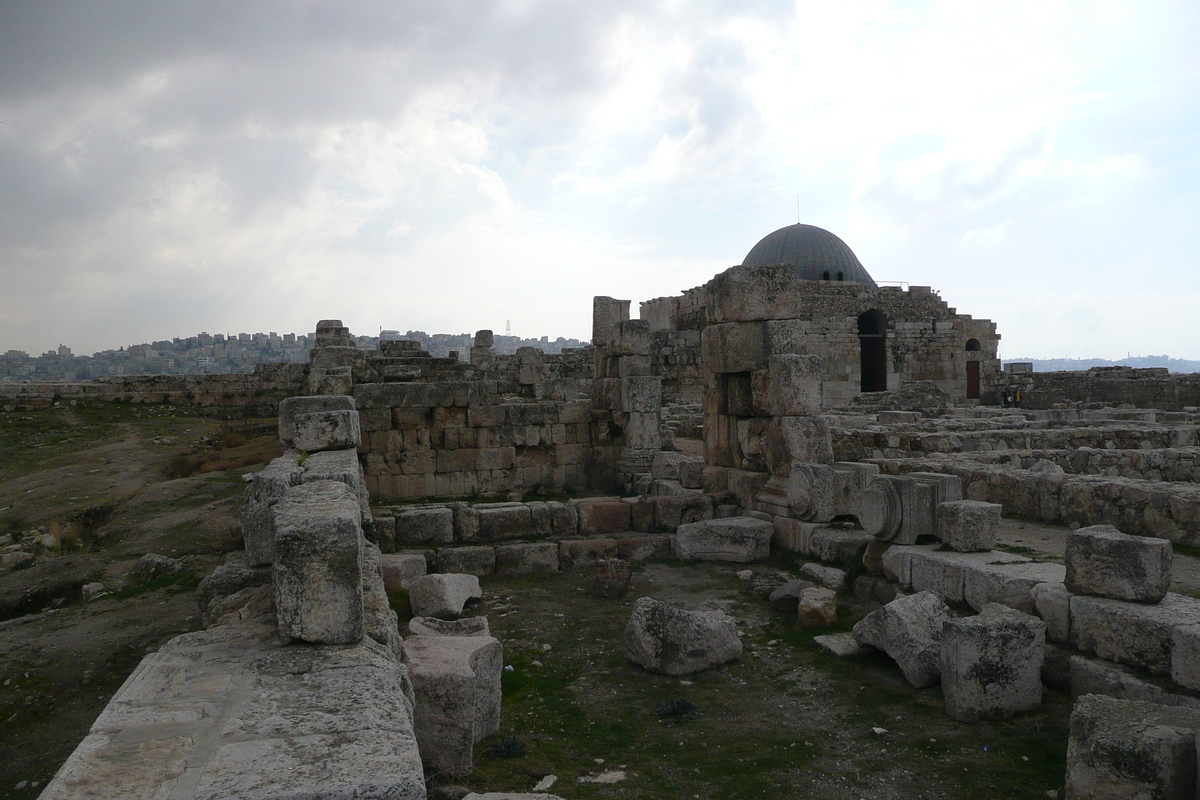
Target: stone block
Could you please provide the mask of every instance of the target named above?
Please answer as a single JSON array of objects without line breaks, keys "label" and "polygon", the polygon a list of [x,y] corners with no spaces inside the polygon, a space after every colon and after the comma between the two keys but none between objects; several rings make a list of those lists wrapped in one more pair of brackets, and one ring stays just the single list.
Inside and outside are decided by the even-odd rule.
[{"label": "stone block", "polygon": [[835,634],[826,634],[813,637],[813,641],[826,652],[836,657],[846,657],[859,655],[870,651],[858,644],[851,633],[837,633]]},{"label": "stone block", "polygon": [[942,541],[953,550],[960,552],[985,552],[993,549],[1000,524],[1002,506],[998,504],[966,500],[939,503],[936,508],[937,526]]},{"label": "stone block", "polygon": [[490,636],[490,627],[486,615],[476,617],[466,617],[455,620],[444,620],[434,617],[415,617],[410,620],[407,627],[407,635],[412,636]]},{"label": "stone block", "polygon": [[800,574],[822,587],[835,591],[840,591],[846,588],[847,580],[847,575],[845,571],[834,567],[810,562],[803,565],[800,570]]},{"label": "stone block", "polygon": [[903,511],[899,492],[894,476],[875,475],[867,484],[858,500],[857,516],[864,531],[882,541],[892,542],[896,544],[914,544],[915,540],[903,540],[899,538],[903,516]]},{"label": "stone block", "polygon": [[454,510],[445,506],[431,507],[409,506],[394,509],[393,516],[395,527],[395,541],[402,546],[451,543],[454,539]]},{"label": "stone block", "polygon": [[299,453],[293,451],[271,461],[264,469],[254,475],[246,491],[245,503],[238,515],[249,566],[268,566],[274,562],[274,535],[271,525],[271,506],[283,496],[287,490],[301,482],[303,470],[299,465]]},{"label": "stone block", "polygon": [[793,513],[801,520],[812,522],[831,522],[839,513],[839,473],[830,465],[793,462],[790,468],[790,473],[785,482],[786,502]]},{"label": "stone block", "polygon": [[665,559],[671,557],[671,539],[668,535],[656,534],[624,537],[617,540],[617,554],[620,559],[633,562],[637,562],[652,559]]},{"label": "stone block", "polygon": [[797,618],[800,625],[807,628],[829,627],[837,622],[837,595],[835,591],[824,587],[810,587],[802,591],[797,607]]},{"label": "stone block", "polygon": [[1038,618],[998,604],[987,604],[976,616],[944,620],[940,643],[941,677],[946,714],[952,719],[962,722],[1007,718],[1021,712],[1033,710],[1042,702],[1041,672],[1044,658],[1046,624]]},{"label": "stone block", "polygon": [[1172,646],[1170,675],[1174,682],[1189,689],[1200,690],[1200,623],[1176,626],[1172,632]]},{"label": "stone block", "polygon": [[1070,592],[1140,602],[1156,603],[1165,597],[1170,586],[1173,551],[1171,543],[1164,539],[1128,535],[1107,524],[1073,530],[1068,536],[1065,551],[1066,585]]},{"label": "stone block", "polygon": [[1035,611],[1032,594],[1033,587],[1041,583],[1061,583],[1066,572],[1062,565],[1051,563],[1029,562],[1025,563],[993,563],[973,565],[964,572],[963,598],[972,608],[979,610],[988,603],[999,603],[1032,615]]},{"label": "stone block", "polygon": [[290,488],[271,509],[275,551],[274,582],[278,629],[281,641],[286,644],[294,640],[316,644],[354,644],[364,637],[361,512],[358,497],[343,482],[319,481]]},{"label": "stone block", "polygon": [[836,564],[848,570],[861,567],[864,553],[869,543],[873,541],[873,537],[861,531],[829,527],[815,527],[808,536],[808,554],[825,562]]},{"label": "stone block", "polygon": [[928,591],[906,596],[901,596],[879,609],[868,614],[854,626],[852,632],[858,644],[872,646],[882,650],[897,662],[906,680],[915,687],[920,688],[935,685],[941,676],[940,641],[943,623],[952,617],[949,607],[936,595]]},{"label": "stone block", "polygon": [[625,447],[639,450],[644,450],[652,453],[659,450],[661,443],[660,421],[659,414],[655,412],[632,412],[627,415],[627,419],[624,429]]},{"label": "stone block", "polygon": [[610,346],[612,354],[618,356],[645,356],[650,355],[653,345],[653,338],[648,321],[640,319],[636,320],[626,319],[618,322],[616,328],[616,338]]},{"label": "stone block", "polygon": [[1070,624],[1070,593],[1062,583],[1041,583],[1034,586],[1031,590],[1035,613],[1047,624],[1047,640],[1055,644],[1067,644],[1069,640]]},{"label": "stone block", "polygon": [[785,354],[768,356],[768,411],[771,416],[803,416],[820,414],[822,402],[822,381],[820,367],[820,357],[815,355],[804,355]]},{"label": "stone block", "polygon": [[349,395],[338,394],[334,395],[299,396],[284,398],[279,404],[279,438],[289,448],[294,447],[295,430],[293,421],[297,415],[323,411],[356,410],[355,399]]},{"label": "stone block", "polygon": [[465,546],[459,547],[438,549],[433,560],[437,572],[470,574],[479,577],[483,577],[494,574],[496,570],[496,555],[495,548],[491,546]]},{"label": "stone block", "polygon": [[414,711],[414,728],[422,760],[446,774],[457,777],[466,777],[473,767],[473,745],[499,729],[503,652],[499,641],[489,636],[437,636],[412,636],[403,643],[403,660],[409,671],[416,699]]},{"label": "stone block", "polygon": [[828,422],[824,416],[779,416],[771,418],[768,428],[767,466],[773,476],[786,479],[790,477],[792,464],[797,462],[827,464],[833,461],[832,442]]},{"label": "stone block", "polygon": [[471,602],[481,600],[482,594],[478,577],[470,574],[436,573],[414,578],[408,582],[409,600],[414,616],[428,616],[446,619],[455,619],[461,616],[466,605]]},{"label": "stone block", "polygon": [[293,443],[295,448],[304,452],[312,452],[358,448],[362,442],[359,412],[354,410],[331,410],[297,414],[291,419],[294,430]]},{"label": "stone block", "polygon": [[594,538],[592,539],[580,539],[562,540],[558,542],[558,568],[565,571],[571,569],[592,567],[600,560],[617,558],[617,540],[609,538]]},{"label": "stone block", "polygon": [[1077,698],[1071,715],[1066,774],[1066,797],[1072,800],[1124,800],[1128,798],[1161,798],[1171,800],[1193,797],[1196,789],[1196,732],[1200,727],[1200,713],[1190,709],[1168,707],[1144,702],[1116,699],[1090,694]]},{"label": "stone block", "polygon": [[593,501],[584,501],[574,504],[579,520],[579,533],[583,535],[604,535],[630,531],[630,510],[629,505],[616,498]]},{"label": "stone block", "polygon": [[390,595],[396,595],[403,591],[407,591],[410,582],[427,574],[427,561],[425,555],[408,553],[397,553],[381,555],[381,568],[386,592]]},{"label": "stone block", "polygon": [[500,545],[496,546],[496,572],[500,575],[520,575],[551,572],[557,572],[559,568],[558,554],[559,548],[556,542],[540,542]]},{"label": "stone block", "polygon": [[620,381],[621,401],[619,410],[626,412],[640,412],[657,414],[662,405],[662,379],[657,377],[622,377]]},{"label": "stone block", "polygon": [[811,580],[793,579],[773,589],[768,596],[768,600],[775,610],[785,613],[795,614],[801,596],[804,590],[816,586]]},{"label": "stone block", "polygon": [[644,596],[638,600],[625,630],[621,645],[622,653],[631,661],[652,672],[679,677],[721,665],[740,656],[742,649],[735,620],[720,611],[687,611]]},{"label": "stone block", "polygon": [[715,519],[682,525],[678,528],[673,544],[673,555],[680,560],[724,561],[746,563],[762,560],[769,556],[770,544],[774,531],[772,523],[748,517],[735,517],[724,519]]},{"label": "stone block", "polygon": [[1101,659],[1075,655],[1069,657],[1068,672],[1068,688],[1074,698],[1087,694],[1096,694],[1126,700],[1136,700],[1171,706],[1182,706],[1200,709],[1200,701],[1195,698],[1169,692],[1144,677],[1133,669]]},{"label": "stone block", "polygon": [[701,357],[704,369],[715,374],[734,373],[745,373],[764,368],[767,364],[767,355],[765,347],[765,326],[760,322],[745,323],[734,322],[722,324],[708,324],[701,333]]},{"label": "stone block", "polygon": [[675,531],[682,525],[712,519],[713,515],[712,501],[709,496],[701,494],[690,496],[658,496],[650,498],[650,503],[653,509],[653,524],[661,530]]},{"label": "stone block", "polygon": [[1200,601],[1169,592],[1159,604],[1143,604],[1085,595],[1073,595],[1070,599],[1070,624],[1069,643],[1078,650],[1109,660],[1146,670],[1154,674],[1167,675],[1171,673],[1175,629],[1200,623]]},{"label": "stone block", "polygon": [[464,536],[462,540],[485,542],[525,537],[534,533],[535,527],[529,506],[523,503],[503,503],[499,504],[479,504],[472,506],[477,518],[475,531],[470,538]]},{"label": "stone block", "polygon": [[774,533],[772,540],[772,547],[781,550],[804,554],[808,554],[808,539],[810,531],[815,527],[813,523],[808,523],[792,518],[777,515],[773,517]]}]

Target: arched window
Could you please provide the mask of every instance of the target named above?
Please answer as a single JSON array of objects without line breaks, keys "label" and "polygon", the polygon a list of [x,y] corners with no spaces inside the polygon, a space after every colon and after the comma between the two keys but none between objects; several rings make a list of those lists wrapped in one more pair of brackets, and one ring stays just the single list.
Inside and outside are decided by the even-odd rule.
[{"label": "arched window", "polygon": [[824,271],[823,273],[822,280],[826,281],[830,280],[830,272],[828,271]]},{"label": "arched window", "polygon": [[843,274],[840,270],[837,274],[837,281],[842,282],[844,279]]},{"label": "arched window", "polygon": [[967,352],[977,352],[981,350],[981,345],[978,339],[972,338],[967,340],[965,348]]},{"label": "arched window", "polygon": [[861,392],[878,392],[887,390],[887,364],[885,343],[886,337],[886,318],[879,310],[869,310],[860,315],[857,322],[860,346]]}]

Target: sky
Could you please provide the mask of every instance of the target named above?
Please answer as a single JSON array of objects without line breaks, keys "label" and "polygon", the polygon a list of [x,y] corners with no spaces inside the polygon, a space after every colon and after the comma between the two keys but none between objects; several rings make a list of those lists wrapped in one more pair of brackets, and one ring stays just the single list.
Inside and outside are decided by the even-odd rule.
[{"label": "sky", "polygon": [[384,328],[452,333],[511,327],[513,335],[589,338],[593,295],[644,301],[699,285],[741,260],[760,237],[798,220],[831,230],[848,243],[875,279],[933,286],[957,311],[998,323],[1002,357],[1200,356],[1200,5],[1193,0],[952,2],[651,0],[572,3],[533,0],[286,2],[4,0],[0,5],[0,348],[39,353],[63,343],[78,353],[200,332],[312,332],[318,319],[339,318],[357,335]]}]

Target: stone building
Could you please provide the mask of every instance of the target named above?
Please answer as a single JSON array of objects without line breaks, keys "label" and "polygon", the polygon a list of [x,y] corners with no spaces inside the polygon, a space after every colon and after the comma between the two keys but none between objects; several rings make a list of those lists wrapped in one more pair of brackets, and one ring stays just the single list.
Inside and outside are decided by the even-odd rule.
[{"label": "stone building", "polygon": [[809,354],[821,356],[825,407],[843,406],[863,393],[894,391],[913,381],[929,381],[956,403],[969,403],[989,396],[1001,370],[996,351],[1000,337],[993,322],[957,313],[929,287],[878,286],[849,247],[834,234],[814,226],[798,224],[772,232],[753,247],[741,264],[680,295],[642,302],[640,314],[657,338],[666,332],[701,331],[706,355],[719,362],[716,371],[724,385],[739,382],[764,365],[770,354]]}]

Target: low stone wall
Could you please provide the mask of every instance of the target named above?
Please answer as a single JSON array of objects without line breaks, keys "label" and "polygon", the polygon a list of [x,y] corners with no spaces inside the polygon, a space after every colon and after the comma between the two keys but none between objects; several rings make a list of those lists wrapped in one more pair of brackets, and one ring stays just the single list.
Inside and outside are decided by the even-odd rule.
[{"label": "low stone wall", "polygon": [[1086,371],[1067,371],[1011,375],[1000,382],[1000,388],[1007,386],[1022,389],[1022,407],[1033,409],[1047,409],[1059,404],[1129,404],[1139,408],[1152,408],[1174,411],[1200,406],[1200,374],[1170,374],[1166,368],[1138,369],[1125,367],[1092,368]]},{"label": "low stone wall", "polygon": [[1119,477],[1168,482],[1200,483],[1200,448],[1169,448],[1154,450],[1110,450],[1081,447],[1074,450],[1045,450],[973,453],[971,459],[982,463],[1004,465],[1024,469],[1040,467],[1049,462],[1071,474],[1093,475],[1103,477]]},{"label": "low stone wall", "polygon": [[58,402],[126,402],[142,404],[165,403],[195,407],[207,411],[219,411],[232,408],[241,411],[248,408],[255,415],[270,416],[275,414],[282,399],[304,393],[307,364],[261,364],[250,374],[174,375],[145,375],[112,377],[77,383],[0,383],[0,409],[7,411],[23,411],[49,407]]}]

